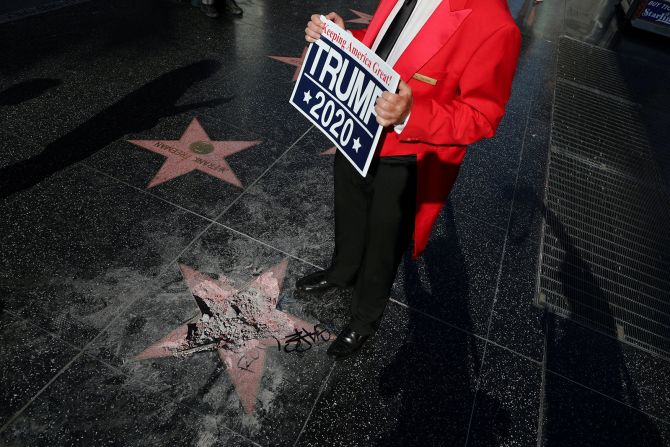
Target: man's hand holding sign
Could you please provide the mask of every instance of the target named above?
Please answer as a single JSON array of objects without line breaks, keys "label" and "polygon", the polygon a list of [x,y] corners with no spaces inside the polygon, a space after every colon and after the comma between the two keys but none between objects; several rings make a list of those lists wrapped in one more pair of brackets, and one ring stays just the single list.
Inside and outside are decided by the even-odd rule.
[{"label": "man's hand holding sign", "polygon": [[383,60],[342,28],[343,20],[336,13],[330,13],[327,17],[314,15],[306,28],[306,38],[311,44],[306,55],[290,101],[300,112],[320,129],[337,147],[362,176],[366,176],[384,126],[401,123],[408,116],[411,105],[411,90],[405,84],[400,94],[390,93],[396,91],[400,80],[399,75]]},{"label": "man's hand holding sign", "polygon": [[381,125],[385,127],[393,125],[398,125],[404,123],[408,118],[412,104],[412,90],[404,81],[400,80],[397,94],[393,94],[389,92],[383,92],[379,98],[375,107],[375,111],[377,116],[377,122]]},{"label": "man's hand holding sign", "polygon": [[[325,23],[321,19],[322,16],[319,14],[312,14],[305,30],[305,38],[307,42],[312,43],[319,39],[322,33]],[[330,20],[338,26],[343,29],[345,29],[345,24],[343,19],[336,12],[331,12],[323,17]]]},{"label": "man's hand holding sign", "polygon": [[[412,101],[412,91],[408,84],[401,80],[399,81],[397,94],[386,91],[378,98],[374,111],[377,117],[377,122],[384,127],[401,124],[407,120],[411,109]],[[305,30],[305,39],[311,43],[319,39],[322,33],[325,23],[321,20],[321,16],[317,14],[313,14]],[[324,17],[330,20],[341,28],[345,28],[344,20],[335,12],[331,12]]]}]

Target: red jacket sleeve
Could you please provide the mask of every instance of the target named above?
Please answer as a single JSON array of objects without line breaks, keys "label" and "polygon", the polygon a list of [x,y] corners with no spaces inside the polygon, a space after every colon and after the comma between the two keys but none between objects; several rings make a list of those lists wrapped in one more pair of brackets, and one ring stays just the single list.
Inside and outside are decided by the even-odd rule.
[{"label": "red jacket sleeve", "polygon": [[468,145],[484,138],[492,137],[503,116],[505,105],[510,96],[511,88],[521,44],[521,35],[515,24],[503,27],[492,34],[477,50],[466,66],[459,81],[460,95],[448,103],[442,103],[430,98],[415,98],[408,123],[398,137],[402,141],[419,141],[436,145]]},{"label": "red jacket sleeve", "polygon": [[367,28],[362,28],[364,29],[349,30],[354,37],[358,40],[361,41],[363,38],[367,30]]}]

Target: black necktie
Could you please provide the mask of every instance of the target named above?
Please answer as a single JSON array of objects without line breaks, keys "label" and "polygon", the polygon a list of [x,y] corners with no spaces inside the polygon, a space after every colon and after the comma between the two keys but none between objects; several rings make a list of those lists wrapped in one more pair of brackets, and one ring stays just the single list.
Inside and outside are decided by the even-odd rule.
[{"label": "black necktie", "polygon": [[405,0],[404,4],[397,13],[382,39],[376,51],[377,55],[384,60],[387,59],[396,42],[414,9],[418,0]]}]

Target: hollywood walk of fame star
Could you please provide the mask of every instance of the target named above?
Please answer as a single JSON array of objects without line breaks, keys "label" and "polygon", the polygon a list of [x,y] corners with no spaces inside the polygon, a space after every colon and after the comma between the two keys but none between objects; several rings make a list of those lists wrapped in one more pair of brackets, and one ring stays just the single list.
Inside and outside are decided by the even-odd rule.
[{"label": "hollywood walk of fame star", "polygon": [[162,155],[167,158],[158,172],[148,184],[148,188],[150,188],[195,170],[202,172],[241,188],[242,184],[230,167],[225,158],[226,157],[260,143],[262,141],[212,141],[195,117],[184,132],[179,140],[127,140],[132,144]]},{"label": "hollywood walk of fame star", "polygon": [[304,99],[303,97],[304,102],[309,104],[309,102],[312,98],[310,91],[306,91],[305,93],[304,91]]},{"label": "hollywood walk of fame star", "polygon": [[296,67],[291,81],[296,81],[298,77],[306,55],[308,47],[305,47],[302,52],[301,57],[273,56],[269,56],[270,58]]},{"label": "hollywood walk of fame star", "polygon": [[203,315],[196,322],[182,325],[135,356],[134,361],[171,356],[185,356],[201,351],[216,350],[220,359],[226,365],[226,370],[241,401],[244,410],[248,415],[253,412],[265,364],[267,348],[276,347],[279,340],[294,336],[300,331],[307,331],[315,326],[276,308],[287,265],[287,259],[278,264],[263,273],[253,281],[238,290],[233,287],[226,278],[215,280],[182,264],[178,265]]},{"label": "hollywood walk of fame star", "polygon": [[359,17],[355,18],[357,19],[353,19],[347,20],[347,23],[368,24],[369,24],[372,18],[372,15],[352,9],[349,10]]}]

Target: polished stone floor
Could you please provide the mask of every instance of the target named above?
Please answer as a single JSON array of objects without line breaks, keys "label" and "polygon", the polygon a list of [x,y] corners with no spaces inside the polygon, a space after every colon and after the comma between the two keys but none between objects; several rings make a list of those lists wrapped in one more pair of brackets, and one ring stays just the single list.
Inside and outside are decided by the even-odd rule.
[{"label": "polished stone floor", "polygon": [[[558,0],[508,2],[525,38],[509,110],[495,138],[471,146],[458,181],[421,261],[403,261],[381,329],[358,357],[336,364],[325,355],[327,340],[294,339],[234,358],[212,351],[177,357],[156,355],[200,313],[195,297],[213,299],[251,287],[284,315],[336,329],[344,322],[349,294],[332,292],[317,298],[294,293],[295,278],[329,263],[332,248],[332,145],[289,105],[288,100],[305,45],[302,34],[309,13],[338,10],[352,27],[364,27],[375,7],[375,0],[241,1],[244,17],[210,20],[188,3],[152,0],[95,0],[0,24],[0,444],[11,446],[109,445],[280,446],[670,446],[670,363],[547,313],[534,305],[542,217],[535,198],[542,195],[548,154],[558,37],[563,34],[670,66],[668,42],[629,30],[619,33],[612,1]],[[181,147],[197,141],[208,144],[199,162],[179,164]]]}]

